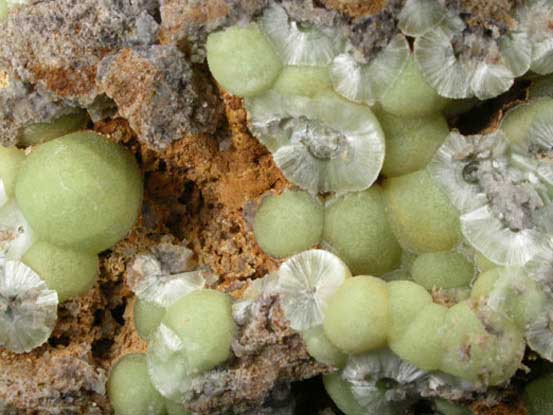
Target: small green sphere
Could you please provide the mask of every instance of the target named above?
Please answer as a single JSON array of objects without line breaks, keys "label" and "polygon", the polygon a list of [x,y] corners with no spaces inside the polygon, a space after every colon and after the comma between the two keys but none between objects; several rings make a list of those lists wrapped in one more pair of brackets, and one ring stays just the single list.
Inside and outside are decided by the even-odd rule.
[{"label": "small green sphere", "polygon": [[551,392],[553,391],[553,374],[548,374],[529,383],[525,388],[523,394],[524,403],[528,411],[528,415],[549,415],[553,414],[553,396]]},{"label": "small green sphere", "polygon": [[343,368],[347,361],[347,355],[342,352],[328,340],[321,325],[302,332],[302,336],[309,354],[316,360],[321,363],[337,367],[338,368]]},{"label": "small green sphere", "polygon": [[325,211],[323,239],[349,267],[354,275],[375,275],[379,276],[396,269],[400,265],[402,251],[387,220],[381,189],[376,185],[365,191],[352,193],[334,199],[327,203]]},{"label": "small green sphere", "polygon": [[493,268],[489,270],[481,273],[480,273],[474,283],[471,292],[471,300],[479,301],[488,296],[501,276],[502,272],[502,268]]},{"label": "small green sphere", "polygon": [[141,173],[132,155],[123,147],[109,141],[100,135],[93,132],[78,132],[56,139],[36,147],[23,163],[16,181],[16,200],[28,222],[40,238],[62,247],[97,253],[110,247],[126,235],[136,220],[141,206],[143,189]]},{"label": "small green sphere", "polygon": [[186,295],[168,308],[162,322],[176,333],[186,344],[190,345],[186,352],[190,366],[196,373],[209,370],[227,360],[231,355],[231,344],[236,328],[232,314],[232,300],[228,295],[214,290],[205,289],[196,291]]},{"label": "small green sphere", "polygon": [[398,356],[419,368],[426,371],[438,370],[441,366],[442,356],[443,352],[442,345],[443,337],[448,333],[448,328],[443,325],[448,308],[434,303],[427,305],[421,310],[407,327],[405,331],[398,340],[390,342],[389,346]]},{"label": "small green sphere", "polygon": [[22,131],[19,137],[19,142],[25,146],[41,144],[51,140],[85,128],[89,120],[87,112],[84,110],[80,110],[61,117],[48,123],[38,123],[27,126]]},{"label": "small green sphere", "polygon": [[382,173],[385,177],[392,177],[399,176],[414,172],[423,168],[429,163],[437,149],[442,145],[449,132],[447,123],[443,115],[439,114],[414,118],[407,118],[380,112],[378,118],[384,131],[386,140],[386,153]]},{"label": "small green sphere", "polygon": [[346,381],[342,379],[339,373],[334,373],[323,376],[323,382],[326,391],[338,408],[346,415],[367,415],[367,410],[360,405],[354,397],[350,387]]},{"label": "small green sphere", "polygon": [[437,113],[443,110],[448,102],[448,99],[441,96],[429,85],[425,81],[413,57],[411,55],[398,78],[386,91],[379,101],[383,109],[387,112],[401,116],[412,117],[427,115]]},{"label": "small green sphere", "polygon": [[392,281],[388,283],[389,303],[389,310],[390,326],[388,330],[388,337],[390,342],[399,341],[407,329],[412,323],[418,314],[423,308],[432,303],[432,296],[421,286],[411,281]]},{"label": "small green sphere", "polygon": [[331,90],[332,87],[328,67],[304,66],[285,66],[275,82],[273,89],[282,95],[289,96],[303,96],[311,98],[324,91]]},{"label": "small green sphere", "polygon": [[301,191],[286,191],[279,195],[272,195],[265,198],[257,210],[254,222],[254,234],[259,245],[266,253],[274,257],[283,258],[306,250],[320,243],[323,231],[324,211],[322,204],[308,193]]},{"label": "small green sphere", "polygon": [[449,201],[447,196],[435,183],[429,173],[425,169],[404,176],[386,179],[384,183],[384,197],[391,226],[402,247],[409,251],[421,253],[452,250],[461,240],[460,224],[458,212]]},{"label": "small green sphere", "polygon": [[72,250],[68,248],[61,248],[44,241],[40,241],[33,244],[23,257],[22,261],[37,273],[46,283],[49,288],[57,292],[60,304],[70,298],[82,295],[89,291],[96,282],[98,270],[98,258],[96,254]]},{"label": "small green sphere", "polygon": [[107,385],[107,392],[112,406],[116,415],[165,415],[165,400],[153,386],[150,381],[148,373],[145,355],[141,354],[128,354],[123,357],[112,367]]},{"label": "small green sphere", "polygon": [[223,31],[210,34],[207,41],[207,59],[210,70],[217,81],[232,94],[240,96],[254,96],[262,93],[270,88],[279,74],[282,67],[280,59],[267,38],[254,23],[246,27],[233,26]]},{"label": "small green sphere", "polygon": [[0,144],[0,178],[3,184],[5,191],[9,199],[14,196],[15,192],[16,177],[25,158],[24,151],[13,147],[5,147]]},{"label": "small green sphere", "polygon": [[473,264],[466,259],[461,253],[447,251],[437,252],[423,254],[418,257],[413,264],[411,271],[414,281],[429,290],[436,288],[448,289],[453,288],[468,287],[473,279],[475,271]]},{"label": "small green sphere", "polygon": [[353,354],[358,354],[377,349],[386,345],[386,341],[389,324],[388,299],[388,292],[386,284],[383,280],[369,276],[357,276],[346,280],[328,301],[324,323],[324,331],[329,340],[342,351]]},{"label": "small green sphere", "polygon": [[159,325],[165,314],[166,309],[153,303],[136,298],[133,308],[134,325],[140,337],[146,340],[149,336]]}]

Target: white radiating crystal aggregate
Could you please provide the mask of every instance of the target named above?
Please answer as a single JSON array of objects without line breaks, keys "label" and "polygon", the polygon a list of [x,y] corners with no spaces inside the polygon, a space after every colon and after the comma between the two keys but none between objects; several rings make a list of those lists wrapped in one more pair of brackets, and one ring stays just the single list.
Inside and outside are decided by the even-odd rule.
[{"label": "white radiating crystal aggregate", "polygon": [[383,164],[385,150],[384,135],[378,121],[369,108],[349,102],[332,93],[322,94],[312,99],[304,97],[284,97],[272,91],[262,96],[247,100],[247,108],[250,115],[250,129],[254,134],[272,153],[275,162],[291,182],[312,193],[343,192],[364,190],[373,184],[378,176]]},{"label": "white radiating crystal aggregate", "polygon": [[427,82],[442,96],[457,99],[475,97],[483,100],[495,97],[508,90],[513,84],[515,78],[527,72],[530,66],[531,58],[531,44],[526,34],[520,32],[501,35],[493,33],[487,37],[482,34],[466,32],[465,24],[457,17],[448,17],[443,23],[434,27],[416,39],[414,48],[415,58]]},{"label": "white radiating crystal aggregate", "polygon": [[409,44],[403,35],[399,34],[394,36],[388,45],[370,62],[362,62],[356,57],[354,52],[344,52],[335,57],[330,67],[331,79],[335,92],[352,101],[372,105],[389,89],[405,68],[410,55]]},{"label": "white radiating crystal aggregate", "polygon": [[0,259],[0,346],[17,353],[28,352],[46,342],[55,326],[57,315],[58,296],[55,291],[48,289],[47,285],[34,271],[24,264],[18,261]]},{"label": "white radiating crystal aggregate", "polygon": [[192,377],[191,370],[186,351],[186,346],[182,339],[172,330],[162,323],[161,323],[151,337],[149,342],[147,354],[147,360],[148,372],[153,385],[164,397],[179,402],[190,386]]},{"label": "white radiating crystal aggregate", "polygon": [[398,26],[404,34],[414,37],[420,36],[440,24],[446,17],[448,13],[447,9],[437,0],[407,0],[398,17]]},{"label": "white radiating crystal aggregate", "polygon": [[361,406],[367,409],[368,414],[390,415],[400,413],[399,408],[413,396],[418,383],[424,380],[427,374],[409,363],[403,361],[388,349],[377,351],[350,357],[342,375],[343,379],[349,383],[354,397]]},{"label": "white radiating crystal aggregate", "polygon": [[292,65],[320,66],[329,64],[344,46],[345,42],[332,28],[307,26],[301,24],[290,20],[284,8],[276,4],[272,4],[264,13],[261,19],[261,27],[277,50],[284,65]]},{"label": "white radiating crystal aggregate", "polygon": [[298,331],[303,331],[322,324],[328,299],[336,290],[351,274],[346,265],[335,255],[323,250],[308,250],[294,256],[282,264],[278,272],[278,279],[276,290],[281,296],[281,301],[285,316],[290,323],[290,327]]},{"label": "white radiating crystal aggregate", "polygon": [[[524,151],[511,145],[500,129],[493,133],[485,135],[464,136],[456,132],[451,133],[435,155],[428,168],[434,178],[447,194],[453,205],[459,210],[462,233],[469,244],[495,264],[512,266],[522,266],[542,249],[552,228],[550,219],[553,215],[553,207],[547,195],[550,177],[553,173],[552,165],[532,155],[528,149]],[[540,140],[536,132],[532,132],[536,142]]]},{"label": "white radiating crystal aggregate", "polygon": [[128,283],[130,287],[139,298],[148,302],[154,303],[162,307],[168,307],[180,298],[187,294],[205,287],[207,272],[200,270],[173,274],[163,271],[160,262],[154,255],[147,254],[137,256],[132,266],[132,270],[129,274]]},{"label": "white radiating crystal aggregate", "polygon": [[549,74],[553,72],[553,27],[551,23],[553,22],[553,3],[549,0],[530,0],[521,3],[519,10],[517,12],[516,19],[519,24],[518,29],[527,35],[530,40],[531,48],[531,70],[536,73],[544,75]]},{"label": "white radiating crystal aggregate", "polygon": [[240,300],[233,303],[232,309],[234,320],[239,324],[244,324],[247,320],[252,304],[259,298],[264,295],[268,295],[277,294],[278,274],[279,273],[275,272],[266,275],[262,278],[260,278],[253,280],[244,292]]}]

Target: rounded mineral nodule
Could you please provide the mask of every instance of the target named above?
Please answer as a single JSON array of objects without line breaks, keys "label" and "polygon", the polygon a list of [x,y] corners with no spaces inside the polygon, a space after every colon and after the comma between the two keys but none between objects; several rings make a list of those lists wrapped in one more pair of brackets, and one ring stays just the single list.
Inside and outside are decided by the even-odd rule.
[{"label": "rounded mineral nodule", "polygon": [[149,302],[136,298],[134,304],[133,310],[134,324],[138,334],[143,339],[147,339],[150,335],[159,325],[165,314],[166,309],[154,303]]},{"label": "rounded mineral nodule", "polygon": [[165,415],[165,400],[153,386],[150,380],[148,373],[145,354],[128,354],[119,359],[116,364],[112,367],[107,385],[107,392],[112,406],[116,415]]},{"label": "rounded mineral nodule", "polygon": [[136,162],[125,148],[109,141],[102,136],[93,132],[79,132],[62,137],[36,147],[22,164],[16,183],[16,200],[28,222],[40,238],[62,247],[97,253],[110,247],[125,236],[133,225],[138,215],[142,200],[143,187],[141,174]]}]

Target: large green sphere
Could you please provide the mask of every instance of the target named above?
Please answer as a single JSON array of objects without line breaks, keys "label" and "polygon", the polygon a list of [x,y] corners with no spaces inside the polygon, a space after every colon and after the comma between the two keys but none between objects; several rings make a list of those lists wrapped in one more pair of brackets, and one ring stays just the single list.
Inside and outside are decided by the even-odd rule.
[{"label": "large green sphere", "polygon": [[386,282],[380,279],[369,276],[357,276],[346,280],[328,301],[324,323],[324,331],[330,342],[344,352],[351,354],[359,354],[380,348],[386,345],[389,324],[388,293]]},{"label": "large green sphere", "polygon": [[145,356],[142,354],[129,354],[120,359],[111,370],[107,386],[107,392],[112,406],[114,410],[115,415],[165,415],[165,403],[164,399],[152,385],[149,378]]},{"label": "large green sphere", "polygon": [[330,201],[325,208],[325,218],[323,238],[349,267],[354,275],[382,275],[399,267],[401,256],[401,248],[394,235],[387,219],[381,189],[376,185],[365,191],[348,194]]},{"label": "large green sphere", "polygon": [[61,248],[44,241],[39,241],[32,246],[24,255],[22,261],[37,273],[46,283],[49,288],[56,291],[58,295],[60,303],[72,297],[82,295],[89,291],[96,282],[98,269],[98,258],[96,254],[86,252],[76,251],[66,248]]},{"label": "large green sphere", "polygon": [[232,300],[228,295],[214,290],[204,289],[186,295],[168,308],[162,322],[179,336],[185,344],[190,345],[186,352],[189,363],[194,371],[199,372],[209,370],[228,359],[231,354],[231,344],[236,328],[232,315]]},{"label": "large green sphere", "polygon": [[130,153],[124,148],[107,140],[101,135],[91,132],[79,132],[62,137],[36,147],[22,164],[16,183],[16,200],[28,222],[39,237],[59,246],[96,253],[109,248],[127,234],[137,218],[142,200],[143,188],[141,174],[136,162]]},{"label": "large green sphere", "polygon": [[461,253],[448,251],[442,251],[423,254],[417,257],[411,268],[411,274],[415,282],[430,290],[434,288],[440,288],[444,289],[466,287],[470,285],[475,273],[474,265],[465,258]]},{"label": "large green sphere", "polygon": [[454,207],[449,201],[447,196],[435,183],[429,173],[425,169],[410,174],[385,180],[384,185],[384,197],[391,226],[402,247],[410,252],[421,253],[450,250],[455,247],[461,240],[459,217],[458,213]]}]

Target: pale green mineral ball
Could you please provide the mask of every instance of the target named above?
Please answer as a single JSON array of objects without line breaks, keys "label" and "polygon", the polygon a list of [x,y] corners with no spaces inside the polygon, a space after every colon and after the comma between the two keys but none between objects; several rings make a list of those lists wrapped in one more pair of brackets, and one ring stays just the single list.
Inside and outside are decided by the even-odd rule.
[{"label": "pale green mineral ball", "polygon": [[3,184],[5,192],[9,198],[14,197],[15,190],[16,178],[22,163],[25,158],[24,151],[13,147],[5,147],[0,144],[0,178]]},{"label": "pale green mineral ball", "polygon": [[141,174],[136,162],[130,153],[123,147],[109,141],[102,136],[92,132],[79,132],[56,139],[36,147],[23,163],[16,181],[16,199],[25,217],[39,237],[57,245],[96,253],[108,248],[124,237],[129,231],[137,218],[142,200],[143,187]]},{"label": "pale green mineral ball", "polygon": [[389,324],[388,299],[388,292],[386,284],[383,280],[369,276],[357,276],[346,280],[328,301],[324,323],[324,331],[331,343],[346,353],[357,354],[370,351],[385,346]]},{"label": "pale green mineral ball", "polygon": [[254,221],[254,233],[259,246],[269,255],[280,258],[292,255],[308,249],[320,243],[323,231],[324,209],[321,203],[308,193],[301,191],[286,191],[281,194],[268,196],[263,200],[256,213]]},{"label": "pale green mineral ball", "polygon": [[388,283],[389,303],[389,310],[390,326],[388,330],[388,337],[390,342],[400,340],[407,329],[412,323],[418,314],[423,308],[432,303],[432,297],[425,288],[411,281],[392,281]]},{"label": "pale green mineral ball", "polygon": [[382,174],[387,177],[399,176],[417,171],[425,167],[430,161],[436,151],[442,144],[449,133],[448,125],[443,115],[437,114],[422,117],[410,118],[401,117],[386,113],[380,111],[377,115],[385,134],[386,144],[386,152],[384,164],[382,170]]},{"label": "pale green mineral ball", "polygon": [[164,308],[153,303],[142,300],[138,298],[134,302],[133,312],[134,322],[137,332],[142,339],[147,339],[152,332],[158,327],[165,313],[165,309]]},{"label": "pale green mineral ball", "polygon": [[395,234],[403,248],[413,252],[420,253],[449,250],[455,247],[461,240],[459,217],[458,213],[448,199],[447,195],[439,188],[426,170],[421,170],[410,174],[398,177],[386,179],[384,183],[384,195],[389,219]]},{"label": "pale green mineral ball", "polygon": [[46,283],[49,288],[57,292],[60,304],[70,298],[82,295],[89,291],[95,283],[97,279],[98,267],[98,258],[96,254],[59,247],[44,241],[40,241],[33,244],[31,248],[23,255],[22,261],[37,273]]},{"label": "pale green mineral ball", "polygon": [[233,26],[223,31],[210,34],[207,41],[207,58],[209,67],[216,80],[226,89],[233,94],[241,96],[252,96],[257,95],[269,89],[276,79],[280,72],[282,67],[280,59],[267,38],[254,23],[246,27]]},{"label": "pale green mineral ball", "polygon": [[141,354],[128,354],[123,357],[112,367],[107,385],[107,392],[112,406],[116,415],[165,415],[165,404],[164,399],[153,386],[150,381],[148,373],[145,355]]},{"label": "pale green mineral ball", "polygon": [[398,356],[419,368],[427,371],[438,370],[441,366],[443,350],[442,345],[443,337],[448,334],[449,329],[443,325],[448,308],[434,303],[427,305],[421,310],[407,327],[404,333],[399,336],[399,340],[391,341],[389,346]]},{"label": "pale green mineral ball", "polygon": [[187,344],[186,354],[192,371],[200,372],[211,369],[227,360],[231,355],[231,344],[236,328],[232,315],[232,300],[228,295],[214,290],[206,289],[190,293],[179,300],[168,308],[161,322],[171,329]]},{"label": "pale green mineral ball", "polygon": [[437,113],[444,109],[449,99],[440,96],[424,79],[413,57],[410,56],[405,67],[398,78],[379,100],[380,105],[387,112],[402,116],[412,117]]},{"label": "pale green mineral ball", "polygon": [[334,199],[328,202],[325,209],[325,215],[323,239],[349,267],[354,275],[382,275],[397,268],[400,263],[402,251],[387,220],[381,189],[376,185],[365,191],[352,193]]},{"label": "pale green mineral ball", "polygon": [[309,354],[316,360],[321,363],[341,368],[346,364],[347,359],[347,355],[345,354],[330,342],[325,334],[322,326],[318,326],[302,332],[302,336]]},{"label": "pale green mineral ball", "polygon": [[451,288],[468,287],[473,279],[475,271],[474,265],[470,262],[460,253],[448,251],[442,251],[423,254],[418,257],[413,264],[411,270],[411,274],[415,282],[430,290],[434,288],[440,288],[447,289]]},{"label": "pale green mineral ball", "polygon": [[546,116],[551,116],[553,113],[553,99],[548,97],[546,98],[538,98],[526,104],[522,104],[515,107],[506,113],[504,118],[501,123],[500,128],[505,134],[507,138],[511,143],[525,146],[528,140],[528,133],[532,124],[537,117]]}]

